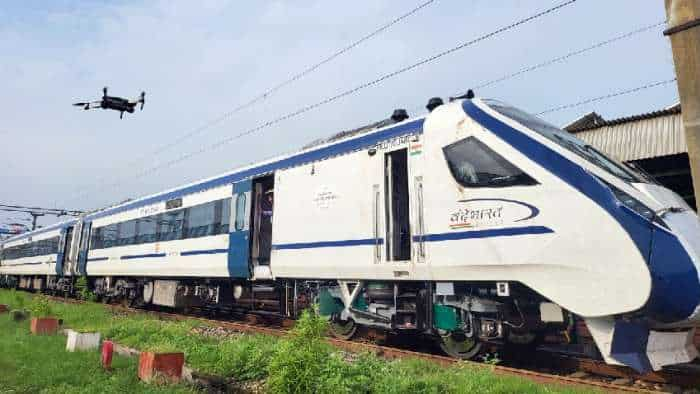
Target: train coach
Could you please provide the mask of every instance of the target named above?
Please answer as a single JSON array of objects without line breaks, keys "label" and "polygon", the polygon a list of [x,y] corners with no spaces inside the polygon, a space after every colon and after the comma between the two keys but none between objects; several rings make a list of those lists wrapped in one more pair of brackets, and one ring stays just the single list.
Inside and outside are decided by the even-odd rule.
[{"label": "train coach", "polygon": [[432,100],[429,114],[415,119],[397,110],[390,120],[311,146],[297,153],[238,169],[229,173],[84,215],[80,218],[3,241],[0,273],[4,285],[54,292],[72,292],[76,277],[86,277],[92,290],[104,300],[126,300],[138,305],[254,311],[293,317],[314,302],[330,320],[334,335],[350,339],[360,325],[398,334],[421,334],[435,339],[447,354],[469,360],[492,346],[531,346],[544,342],[572,347],[587,340],[579,328],[584,325],[600,356],[608,363],[628,365],[642,372],[691,361],[698,355],[691,338],[700,321],[700,220],[679,196],[554,126],[504,103],[467,96],[445,104]]}]

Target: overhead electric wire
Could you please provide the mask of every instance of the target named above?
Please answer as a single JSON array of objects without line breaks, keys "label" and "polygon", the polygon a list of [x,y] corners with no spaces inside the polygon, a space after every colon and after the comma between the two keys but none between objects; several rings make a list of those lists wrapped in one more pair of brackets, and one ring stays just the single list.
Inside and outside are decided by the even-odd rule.
[{"label": "overhead electric wire", "polygon": [[55,208],[30,207],[17,205],[4,204],[0,204],[0,211],[25,212],[41,212],[54,215],[54,214],[67,215],[77,216],[84,212],[81,211]]},{"label": "overhead electric wire", "polygon": [[[666,22],[662,21],[639,28],[631,31],[574,51],[568,53],[564,55],[558,56],[536,64],[521,68],[518,70],[502,76],[498,78],[483,82],[470,89],[476,90],[490,86],[522,75],[531,72],[544,68],[548,66],[562,62],[571,58],[608,45],[619,41],[651,30],[660,26],[664,26]],[[408,113],[411,113],[422,110],[425,104],[421,104],[410,109]],[[453,94],[451,97],[460,96],[464,93]]]},{"label": "overhead electric wire", "polygon": [[[575,3],[578,0],[568,0],[561,3],[507,25],[455,46],[432,55],[417,62],[381,76],[373,80],[361,84],[353,88],[296,110],[224,139],[174,159],[149,168],[129,178],[129,180],[137,179],[150,174],[160,169],[169,167],[205,152],[213,150],[245,136],[252,134],[281,122],[298,116],[302,114],[362,90],[429,63],[453,53],[525,24]],[[109,188],[120,185],[121,181],[108,185]]]},{"label": "overhead electric wire", "polygon": [[259,102],[266,99],[273,94],[285,87],[299,80],[340,56],[348,52],[363,43],[377,36],[407,18],[413,15],[436,2],[438,0],[428,0],[418,5],[407,12],[395,18],[369,33],[354,41],[348,45],[334,52],[330,55],[311,65],[287,79],[259,94],[248,101],[237,106],[221,115],[190,131],[177,138],[173,141],[162,146],[127,163],[124,167],[129,168],[145,159],[152,159],[154,155],[158,155],[187,140],[224,121],[239,112],[250,107]]},{"label": "overhead electric wire", "polygon": [[556,63],[566,60],[570,58],[616,42],[653,29],[666,24],[664,20],[626,33],[597,43],[568,53],[531,66],[526,67],[512,73],[503,76],[480,84],[473,87],[473,89],[478,89],[487,87],[497,83],[505,81],[526,73],[531,72]]},{"label": "overhead electric wire", "polygon": [[604,100],[620,96],[629,94],[648,89],[672,83],[676,81],[676,78],[655,82],[633,88],[615,92],[601,96],[587,99],[573,103],[563,105],[544,110],[535,114],[538,116],[549,113],[555,112],[580,106],[587,104]]},{"label": "overhead electric wire", "polygon": [[245,103],[239,105],[201,126],[179,137],[175,140],[135,160],[127,166],[131,166],[135,162],[161,153],[200,133],[209,128],[218,124],[235,114],[267,98],[279,90],[311,73],[340,56],[380,34],[396,24],[411,16],[426,7],[434,3],[437,0],[429,0],[420,4],[406,13],[394,19],[339,50],[294,75],[286,80],[259,94]]}]

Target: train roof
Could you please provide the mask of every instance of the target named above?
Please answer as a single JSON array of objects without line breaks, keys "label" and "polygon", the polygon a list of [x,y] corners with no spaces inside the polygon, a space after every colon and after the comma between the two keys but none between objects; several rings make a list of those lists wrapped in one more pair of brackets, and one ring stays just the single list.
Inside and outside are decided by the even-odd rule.
[{"label": "train roof", "polygon": [[47,232],[67,227],[75,224],[78,220],[76,217],[71,219],[49,225],[36,230],[31,231],[27,232],[8,238],[4,240],[0,241],[0,244],[5,244],[11,242],[20,240],[38,235]]},{"label": "train roof", "polygon": [[425,115],[419,117],[411,118],[387,126],[382,122],[374,123],[380,127],[366,131],[368,127],[358,128],[363,132],[347,134],[340,133],[319,144],[314,144],[293,153],[280,156],[267,160],[238,168],[222,174],[120,204],[93,212],[85,215],[85,220],[89,221],[148,205],[177,198],[254,177],[270,173],[275,171],[325,159],[342,154],[370,147],[382,141],[406,134],[421,133]]}]

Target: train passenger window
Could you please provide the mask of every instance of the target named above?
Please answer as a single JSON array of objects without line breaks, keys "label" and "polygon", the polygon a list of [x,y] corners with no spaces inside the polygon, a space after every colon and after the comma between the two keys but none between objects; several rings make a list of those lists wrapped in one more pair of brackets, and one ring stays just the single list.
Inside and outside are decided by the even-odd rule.
[{"label": "train passenger window", "polygon": [[169,212],[159,215],[159,222],[158,241],[166,241],[182,239],[184,220],[184,210]]},{"label": "train passenger window", "polygon": [[138,219],[138,233],[136,243],[139,244],[147,243],[156,242],[157,238],[157,233],[156,216],[151,216]]},{"label": "train passenger window", "polygon": [[187,209],[188,213],[185,231],[184,238],[194,238],[213,235],[215,231],[216,212],[215,211],[215,202],[211,202],[191,207]]},{"label": "train passenger window", "polygon": [[112,247],[117,246],[118,235],[119,231],[118,224],[114,223],[103,227],[103,242],[104,248],[108,248]]},{"label": "train passenger window", "polygon": [[514,165],[503,158],[475,137],[469,137],[442,148],[451,172],[456,181],[464,187],[502,187],[522,185],[531,185],[538,184],[535,180]]},{"label": "train passenger window", "polygon": [[[217,207],[217,217],[221,218],[218,220],[219,228],[217,234],[224,234],[229,233],[229,229],[231,202],[231,198],[227,198],[218,202]],[[220,213],[218,212],[220,208]]]},{"label": "train passenger window", "polygon": [[236,200],[236,213],[235,224],[234,226],[236,231],[244,230],[245,222],[246,200],[246,193],[239,193]]},{"label": "train passenger window", "polygon": [[103,227],[93,228],[91,238],[90,249],[100,249],[104,247],[103,244]]},{"label": "train passenger window", "polygon": [[132,220],[120,223],[119,231],[119,235],[118,246],[124,246],[133,244],[137,233],[136,224],[136,220]]}]

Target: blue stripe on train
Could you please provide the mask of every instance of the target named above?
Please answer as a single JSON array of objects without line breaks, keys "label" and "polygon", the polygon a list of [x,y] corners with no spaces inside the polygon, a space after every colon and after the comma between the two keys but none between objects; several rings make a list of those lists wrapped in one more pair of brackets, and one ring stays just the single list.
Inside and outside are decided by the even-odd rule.
[{"label": "blue stripe on train", "polygon": [[205,255],[216,254],[221,254],[228,253],[229,249],[209,249],[205,250],[200,250],[184,251],[179,254],[182,256]]},{"label": "blue stripe on train", "polygon": [[152,254],[131,255],[129,255],[121,256],[120,259],[123,260],[137,259],[150,258],[157,258],[164,257],[167,255],[164,253],[154,253]]},{"label": "blue stripe on train", "polygon": [[432,234],[427,234],[420,236],[413,236],[413,242],[419,242],[423,241],[428,242],[434,242],[456,240],[470,239],[487,238],[508,236],[531,235],[536,235],[540,234],[555,233],[552,229],[542,226],[530,226],[526,227],[522,227],[495,229],[477,230],[444,233]]},{"label": "blue stripe on train", "polygon": [[[433,234],[427,234],[420,236],[413,236],[413,242],[433,242],[468,239],[485,238],[508,236],[531,235],[554,233],[552,229],[542,226],[530,226],[524,227],[465,231]],[[371,246],[384,243],[384,239],[369,238],[369,239],[326,241],[280,244],[273,245],[273,249],[280,250],[304,249],[334,247],[361,246]]]},{"label": "blue stripe on train", "polygon": [[384,243],[384,239],[371,238],[369,239],[340,240],[336,241],[324,241],[300,243],[276,244],[272,246],[273,249],[278,250],[308,249],[313,248],[339,247],[358,246],[366,245],[371,246]]}]

